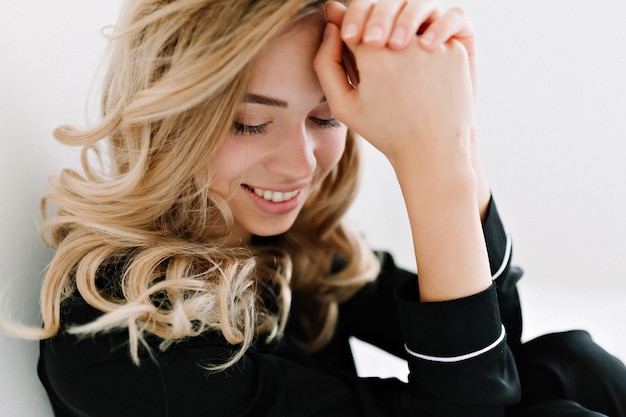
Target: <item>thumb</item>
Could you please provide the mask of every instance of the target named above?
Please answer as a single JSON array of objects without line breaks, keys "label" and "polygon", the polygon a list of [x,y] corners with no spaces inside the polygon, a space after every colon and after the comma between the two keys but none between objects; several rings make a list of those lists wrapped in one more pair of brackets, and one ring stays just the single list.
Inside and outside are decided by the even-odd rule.
[{"label": "thumb", "polygon": [[344,46],[340,36],[340,29],[334,24],[328,22],[324,31],[324,36],[313,63],[319,81],[331,109],[335,116],[341,119],[341,109],[349,108],[355,90],[349,82],[342,63],[342,52]]},{"label": "thumb", "polygon": [[345,5],[336,1],[329,1],[325,7],[325,12],[327,21],[332,23],[340,27],[341,27],[343,19],[345,15],[346,9]]}]

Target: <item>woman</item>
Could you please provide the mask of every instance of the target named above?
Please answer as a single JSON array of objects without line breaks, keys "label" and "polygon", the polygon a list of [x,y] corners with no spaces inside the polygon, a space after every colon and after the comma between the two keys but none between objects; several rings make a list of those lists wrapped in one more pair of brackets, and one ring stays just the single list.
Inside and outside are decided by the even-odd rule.
[{"label": "woman", "polygon": [[[47,219],[48,238],[57,249],[42,288],[43,328],[39,372],[57,416],[364,416],[445,415],[458,416],[547,415],[624,415],[623,365],[592,343],[585,333],[554,334],[521,347],[519,303],[514,285],[522,273],[510,265],[510,246],[489,191],[480,160],[472,115],[475,84],[474,35],[468,20],[458,8],[444,13],[434,1],[355,0],[348,6],[316,0],[136,0],[127,2],[112,40],[112,51],[103,95],[101,123],[85,132],[62,126],[55,135],[64,143],[83,147],[83,175],[65,170],[44,202],[56,211]],[[389,254],[373,254],[342,218],[356,190],[358,157],[353,131],[384,152],[396,172],[409,213],[419,277],[396,268]],[[353,335],[409,360],[410,382],[357,378],[348,343]],[[590,389],[587,381],[600,375],[607,385]],[[560,373],[575,368],[575,378]]]}]

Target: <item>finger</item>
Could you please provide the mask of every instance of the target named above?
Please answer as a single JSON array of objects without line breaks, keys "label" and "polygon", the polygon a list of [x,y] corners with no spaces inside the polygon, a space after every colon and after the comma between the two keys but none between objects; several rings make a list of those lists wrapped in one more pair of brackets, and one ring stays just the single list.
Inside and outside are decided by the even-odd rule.
[{"label": "finger", "polygon": [[420,38],[420,44],[425,47],[431,49],[439,46],[453,38],[463,43],[469,53],[474,53],[474,38],[475,34],[474,29],[467,15],[463,9],[456,7],[448,10],[439,18],[433,21],[424,32]]},{"label": "finger", "polygon": [[376,46],[381,47],[386,45],[395,22],[398,15],[405,5],[405,0],[381,0],[373,6],[365,26],[362,41],[369,46]]},{"label": "finger", "polygon": [[361,41],[365,24],[376,1],[377,0],[352,0],[347,9],[344,16],[341,28],[341,34],[344,41],[349,44],[357,43]]},{"label": "finger", "polygon": [[407,46],[409,43],[420,30],[427,26],[433,21],[439,18],[443,13],[436,0],[421,0],[419,1],[411,1],[407,2],[397,17],[392,34],[391,35],[388,44],[393,49],[401,49]]},{"label": "finger", "polygon": [[343,4],[336,1],[329,1],[325,7],[325,12],[327,21],[332,23],[341,28],[346,11],[346,6]]},{"label": "finger", "polygon": [[342,59],[343,43],[340,36],[339,28],[334,23],[327,23],[324,33],[324,38],[319,48],[313,63],[319,81],[332,112],[341,120],[341,115],[339,110],[343,108],[349,108],[349,101],[354,89],[348,80],[342,64]]},{"label": "finger", "polygon": [[432,49],[452,39],[460,42],[464,47],[467,53],[469,61],[471,78],[474,94],[476,96],[478,81],[476,63],[475,31],[468,16],[463,9],[456,7],[448,10],[440,18],[435,20],[426,30],[420,38],[420,44],[427,49]]}]

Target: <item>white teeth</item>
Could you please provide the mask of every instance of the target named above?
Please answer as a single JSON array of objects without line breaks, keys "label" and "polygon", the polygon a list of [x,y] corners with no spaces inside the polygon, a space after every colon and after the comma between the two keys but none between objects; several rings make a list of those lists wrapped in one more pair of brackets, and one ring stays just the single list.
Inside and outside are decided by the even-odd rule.
[{"label": "white teeth", "polygon": [[281,202],[289,200],[296,196],[299,192],[299,190],[288,192],[284,192],[286,193],[275,191],[265,190],[258,188],[254,188],[253,190],[256,195],[266,200],[276,202]]}]

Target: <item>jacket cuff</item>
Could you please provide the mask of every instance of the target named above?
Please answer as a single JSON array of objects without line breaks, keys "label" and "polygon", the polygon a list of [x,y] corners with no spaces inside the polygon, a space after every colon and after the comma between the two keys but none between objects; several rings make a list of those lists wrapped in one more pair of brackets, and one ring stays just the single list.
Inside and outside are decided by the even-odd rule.
[{"label": "jacket cuff", "polygon": [[416,282],[410,281],[401,285],[397,292],[397,302],[403,329],[407,353],[414,358],[434,362],[458,362],[479,356],[495,348],[505,340],[505,332],[501,322],[495,285],[491,285],[487,290],[471,296],[455,300],[440,302],[420,302]]},{"label": "jacket cuff", "polygon": [[512,242],[504,227],[493,198],[491,198],[487,216],[483,224],[483,232],[486,244],[491,271],[492,279],[495,280],[502,275],[510,263],[512,251]]}]

